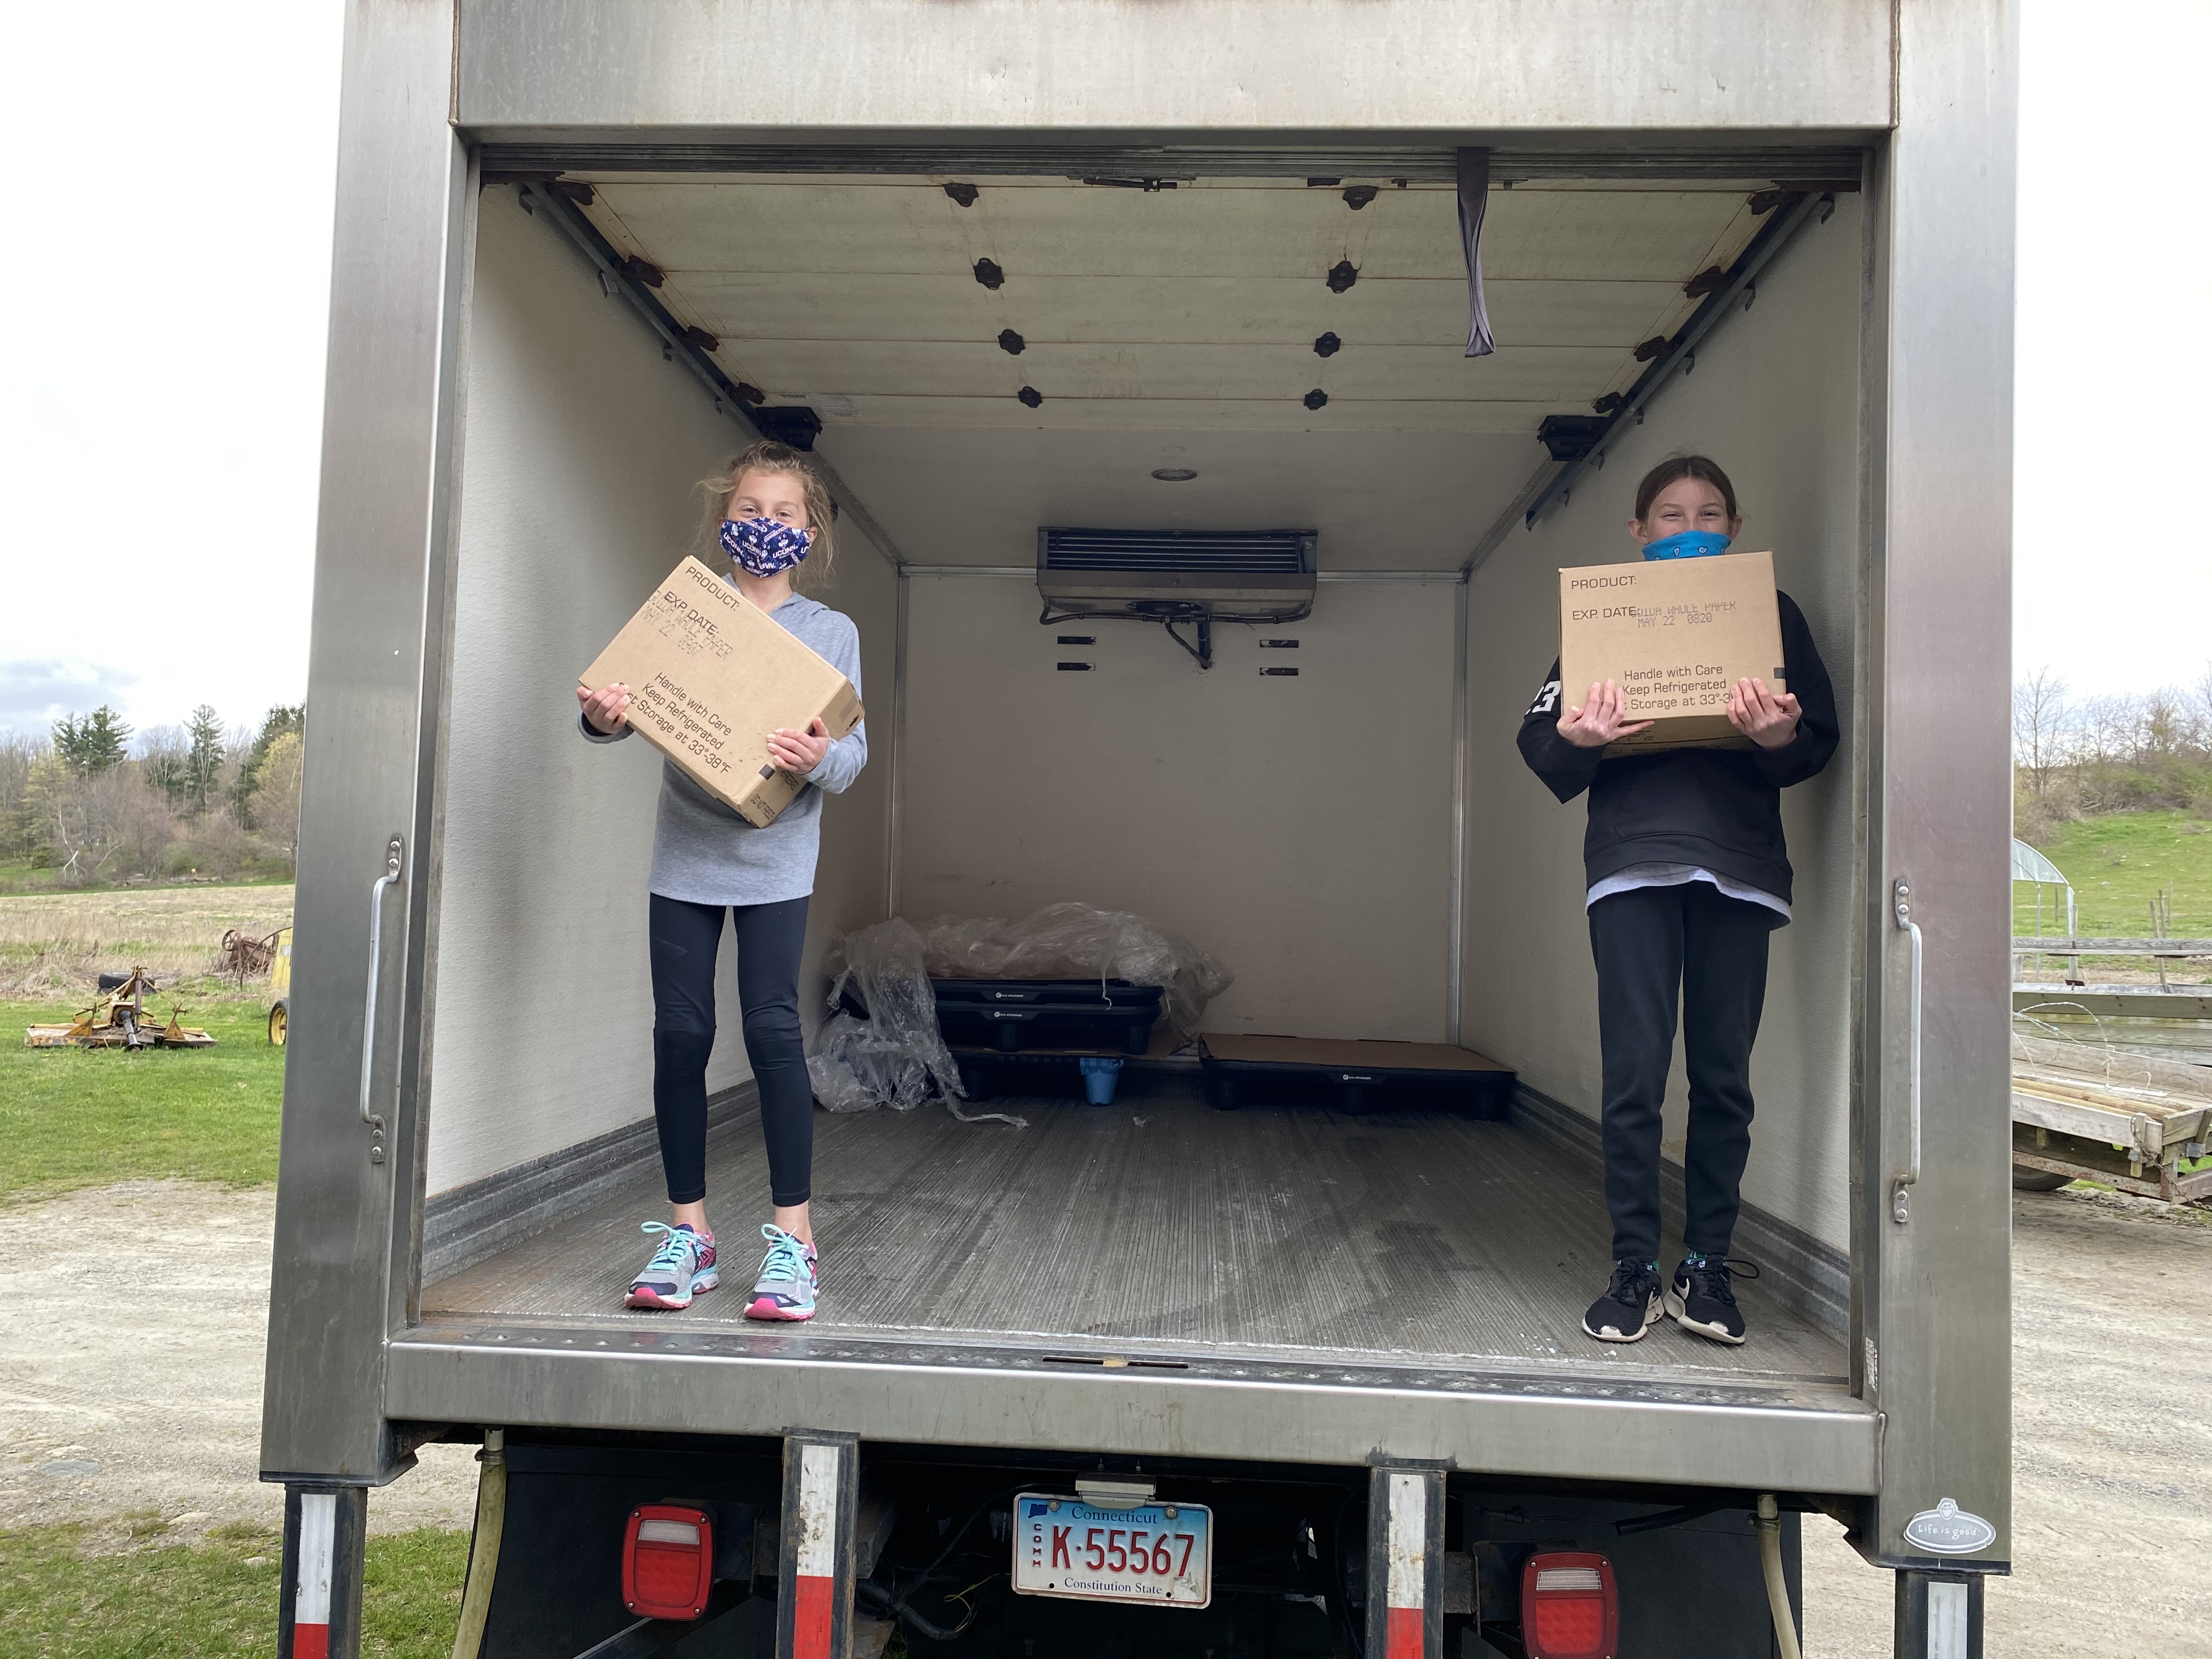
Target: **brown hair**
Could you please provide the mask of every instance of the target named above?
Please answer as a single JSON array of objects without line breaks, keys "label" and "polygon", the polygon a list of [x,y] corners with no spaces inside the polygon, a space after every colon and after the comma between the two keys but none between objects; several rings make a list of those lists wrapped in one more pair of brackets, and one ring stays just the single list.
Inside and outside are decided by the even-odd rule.
[{"label": "brown hair", "polygon": [[1686,479],[1693,479],[1712,484],[1722,495],[1729,519],[1732,521],[1740,518],[1734,486],[1722,468],[1707,457],[1692,454],[1671,458],[1660,463],[1645,475],[1637,489],[1633,517],[1640,523],[1646,520],[1655,498],[1668,486]]},{"label": "brown hair", "polygon": [[720,472],[701,481],[699,487],[706,498],[706,511],[694,549],[694,554],[710,564],[720,560],[720,526],[743,475],[750,471],[791,475],[799,478],[811,541],[807,557],[792,572],[794,588],[809,590],[826,585],[834,562],[834,507],[823,479],[803,452],[781,442],[763,439],[738,453]]}]

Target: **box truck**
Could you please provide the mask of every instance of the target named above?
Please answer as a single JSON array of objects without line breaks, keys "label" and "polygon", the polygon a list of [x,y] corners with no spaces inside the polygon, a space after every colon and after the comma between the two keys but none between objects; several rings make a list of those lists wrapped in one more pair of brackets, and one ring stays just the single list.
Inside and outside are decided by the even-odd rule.
[{"label": "box truck", "polygon": [[[1898,1654],[1978,1656],[1984,1583],[2008,1562],[2008,680],[2014,15],[2001,0],[354,0],[348,21],[301,870],[261,1468],[287,1489],[283,1651],[356,1653],[367,1506],[434,1440],[480,1446],[485,1470],[460,1650],[514,1656],[641,1653],[1701,1655],[1795,1652],[1801,1517],[1828,1515],[1896,1582]],[[574,678],[688,545],[702,479],[761,432],[811,446],[840,506],[832,604],[858,623],[875,763],[826,812],[806,983],[820,1018],[830,940],[890,916],[1012,915],[1068,899],[1136,912],[1204,945],[1237,976],[1206,1017],[1218,1032],[1460,1045],[1515,1072],[1506,1116],[1206,1101],[1195,1070],[1132,1066],[1115,1105],[1018,1102],[1024,1127],[924,1108],[817,1118],[823,1311],[805,1328],[748,1326],[735,1296],[657,1317],[619,1307],[658,1204],[644,928],[657,757],[578,738]],[[1556,648],[1558,570],[1621,557],[1635,478],[1686,450],[1720,459],[1837,682],[1838,762],[1784,799],[1798,899],[1774,945],[1740,1254],[1752,1341],[1730,1350],[1665,1327],[1634,1347],[1600,1346],[1577,1328],[1610,1263],[1595,1166],[1599,1083],[1577,808],[1560,808],[1520,763],[1513,733]],[[742,1050],[724,1038],[710,1191],[731,1238],[763,1192]]]}]

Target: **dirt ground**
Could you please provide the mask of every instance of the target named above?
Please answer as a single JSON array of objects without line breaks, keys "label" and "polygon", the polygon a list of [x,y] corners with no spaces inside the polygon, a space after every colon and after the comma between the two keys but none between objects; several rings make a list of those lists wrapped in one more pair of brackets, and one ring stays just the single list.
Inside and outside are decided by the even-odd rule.
[{"label": "dirt ground", "polygon": [[[2014,1575],[1988,1587],[1986,1644],[1989,1659],[2160,1654],[2165,1659],[2212,1655],[2212,1332],[2202,1321],[2212,1301],[2212,1214],[2119,1195],[2069,1191],[2015,1194],[2014,1295]],[[1830,1522],[1806,1525],[1807,1659],[1855,1659],[1890,1654],[1894,1580],[1863,1565]]]},{"label": "dirt ground", "polygon": [[[2212,1653],[2212,1218],[2133,1200],[2072,1193],[2016,1195],[2015,1224],[2016,1575],[1989,1590],[1988,1655],[2051,1658],[2155,1652],[2172,1659]],[[272,1194],[146,1182],[0,1212],[0,1527],[82,1519],[127,1538],[126,1517],[159,1515],[171,1540],[228,1521],[276,1522],[281,1494],[255,1480]],[[1815,1519],[1807,1525],[1808,1659],[1888,1655],[1893,1580],[1858,1562],[1832,1523]],[[370,1500],[375,1529],[468,1524],[475,1469],[465,1448],[429,1447],[419,1468]]]},{"label": "dirt ground", "polygon": [[[258,1482],[258,1431],[275,1194],[167,1181],[130,1183],[0,1210],[0,1528],[80,1520],[127,1537],[131,1519],[158,1513],[171,1542],[228,1522],[282,1522],[282,1490]],[[475,1467],[468,1448],[425,1447],[419,1468],[370,1499],[373,1529],[468,1526],[474,1510]]]}]

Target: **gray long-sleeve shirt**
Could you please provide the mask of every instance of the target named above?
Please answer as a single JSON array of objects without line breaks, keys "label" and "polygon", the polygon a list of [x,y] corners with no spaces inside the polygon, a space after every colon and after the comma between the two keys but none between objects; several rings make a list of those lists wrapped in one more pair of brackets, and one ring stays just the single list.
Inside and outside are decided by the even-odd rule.
[{"label": "gray long-sleeve shirt", "polygon": [[[823,792],[842,793],[858,777],[867,760],[865,720],[846,737],[833,742],[797,797],[769,826],[757,829],[665,760],[658,806],[650,891],[666,898],[715,905],[754,905],[783,902],[811,894],[818,853]],[[770,614],[779,624],[837,668],[860,692],[862,689],[858,632],[851,619],[810,599],[795,596]],[[611,744],[632,735],[628,726],[611,736],[594,732],[579,716],[580,729],[588,740]]]}]

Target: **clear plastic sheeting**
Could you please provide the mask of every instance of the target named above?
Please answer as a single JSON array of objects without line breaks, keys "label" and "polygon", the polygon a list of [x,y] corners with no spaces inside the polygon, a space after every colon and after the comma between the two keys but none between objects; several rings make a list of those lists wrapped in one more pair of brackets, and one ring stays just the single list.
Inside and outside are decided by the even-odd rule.
[{"label": "clear plastic sheeting", "polygon": [[1118,979],[1164,988],[1164,1017],[1182,1042],[1197,1036],[1207,1004],[1233,982],[1233,976],[1218,960],[1188,941],[1133,914],[1071,902],[1048,906],[1016,922],[994,918],[946,916],[933,921],[919,936],[927,975],[942,978],[989,979]]},{"label": "clear plastic sheeting", "polygon": [[894,918],[834,941],[826,964],[832,975],[828,1002],[836,1010],[848,981],[870,1013],[866,1020],[838,1011],[821,1028],[807,1066],[814,1097],[827,1109],[848,1113],[882,1107],[910,1111],[938,1092],[962,1121],[996,1120],[1026,1127],[1024,1119],[1002,1113],[964,1114],[957,1103],[964,1095],[957,1063],[941,1039],[920,933],[904,919]]},{"label": "clear plastic sheeting", "polygon": [[[897,917],[833,941],[827,957],[832,1016],[821,1028],[807,1066],[815,1098],[830,1111],[911,1110],[937,1094],[962,1121],[995,1120],[1024,1126],[1024,1119],[1002,1113],[963,1113],[957,1103],[965,1097],[957,1062],[942,1039],[931,979],[1117,979],[1162,988],[1164,1017],[1182,1042],[1196,1036],[1207,1005],[1234,980],[1218,961],[1188,941],[1131,913],[1065,902],[1018,921],[951,916],[938,918],[924,932]],[[848,983],[870,1013],[864,1020],[839,1007]]]}]

